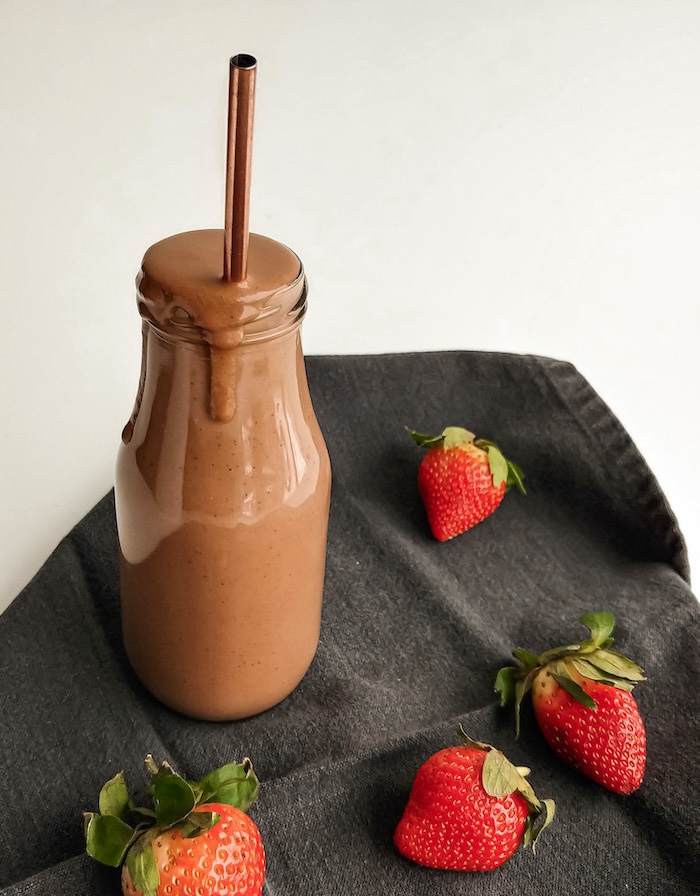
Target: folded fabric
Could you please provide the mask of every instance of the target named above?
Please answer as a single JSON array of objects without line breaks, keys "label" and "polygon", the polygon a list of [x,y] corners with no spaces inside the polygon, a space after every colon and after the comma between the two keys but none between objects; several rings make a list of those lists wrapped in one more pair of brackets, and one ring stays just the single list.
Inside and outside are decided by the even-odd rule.
[{"label": "folded fabric", "polygon": [[[697,893],[700,876],[700,608],[690,589],[686,550],[674,516],[647,465],[622,427],[584,378],[570,364],[538,357],[469,352],[307,358],[311,394],[330,450],[334,476],[321,642],[315,660],[302,684],[280,705],[256,717],[232,723],[203,723],[184,718],[159,704],[134,679],[123,652],[120,633],[117,542],[112,494],[107,495],[60,545],[37,575],[0,618],[0,797],[0,896],[89,896],[119,892],[119,874],[95,863],[83,853],[82,811],[96,808],[99,786],[121,768],[135,785],[144,780],[143,759],[150,752],[193,779],[232,759],[250,756],[262,783],[260,799],[251,812],[262,833],[269,858],[265,894],[390,894]],[[634,690],[649,735],[647,773],[640,790],[625,798],[610,793],[555,759],[529,718],[516,740],[512,712],[498,707],[492,682],[516,646],[540,650],[586,636],[576,621],[584,611],[605,609],[616,614],[616,645],[644,667],[648,679]],[[529,766],[538,795],[556,800],[557,816],[533,854],[522,849],[500,869],[483,875],[438,871],[413,865],[398,854],[391,841],[416,769],[433,751],[457,742],[455,727],[461,722],[472,737],[495,744],[516,763]],[[526,473],[527,496],[511,491],[494,514],[464,535],[440,544],[430,534],[415,482],[421,453],[404,428],[438,432],[447,425],[460,425],[496,442]]]}]

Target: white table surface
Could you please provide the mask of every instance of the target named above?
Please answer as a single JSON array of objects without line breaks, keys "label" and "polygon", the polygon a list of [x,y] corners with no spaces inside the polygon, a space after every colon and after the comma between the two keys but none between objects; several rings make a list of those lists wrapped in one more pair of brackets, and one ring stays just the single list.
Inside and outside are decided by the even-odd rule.
[{"label": "white table surface", "polygon": [[106,0],[40,3],[0,2],[0,243],[4,321],[0,369],[3,425],[0,435],[0,610],[12,600],[60,540],[111,486],[119,434],[133,404],[141,349],[133,283],[144,249],[175,231],[222,226],[228,56],[247,51],[259,59],[250,228],[292,245],[304,261],[312,288],[303,341],[308,354],[470,349],[538,353],[572,361],[620,418],[661,483],[687,537],[694,571],[700,566],[699,272],[700,208],[700,4],[693,0],[436,0],[430,4],[413,0],[255,0]]}]

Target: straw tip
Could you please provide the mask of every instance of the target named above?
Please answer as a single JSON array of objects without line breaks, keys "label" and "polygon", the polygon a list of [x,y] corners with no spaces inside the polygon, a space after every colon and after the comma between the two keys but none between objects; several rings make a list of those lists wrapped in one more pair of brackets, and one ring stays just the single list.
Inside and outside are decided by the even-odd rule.
[{"label": "straw tip", "polygon": [[247,70],[255,68],[257,64],[257,60],[253,55],[243,53],[241,54],[237,54],[231,57],[230,61],[230,65],[235,68]]}]

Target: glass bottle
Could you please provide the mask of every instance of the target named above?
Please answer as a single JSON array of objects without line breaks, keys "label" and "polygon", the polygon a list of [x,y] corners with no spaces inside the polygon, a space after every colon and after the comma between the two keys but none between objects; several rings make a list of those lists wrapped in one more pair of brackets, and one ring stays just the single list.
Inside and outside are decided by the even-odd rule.
[{"label": "glass bottle", "polygon": [[126,653],[140,681],[163,703],[191,717],[213,720],[236,719],[259,713],[285,698],[303,678],[315,653],[319,638],[331,478],[329,456],[310,400],[299,328],[306,310],[306,281],[299,257],[281,243],[250,233],[247,280],[236,284],[220,278],[224,231],[208,230],[179,234],[155,244],[146,253],[137,283],[139,308],[143,321],[142,371],[134,411],[123,433],[117,461],[115,492],[121,559],[122,628]]}]

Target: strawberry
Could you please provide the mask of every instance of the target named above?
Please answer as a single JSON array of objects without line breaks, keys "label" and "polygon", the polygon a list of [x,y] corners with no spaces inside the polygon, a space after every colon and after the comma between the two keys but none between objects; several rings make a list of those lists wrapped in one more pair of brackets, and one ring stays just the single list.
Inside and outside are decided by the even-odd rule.
[{"label": "strawberry", "polygon": [[147,805],[142,806],[130,797],[123,773],[118,773],[103,786],[99,796],[99,813],[84,813],[87,853],[107,866],[118,867],[123,863],[121,883],[124,896],[183,896],[187,894],[228,896],[261,896],[265,870],[265,853],[259,830],[246,811],[257,798],[259,783],[249,760],[228,764],[195,782],[185,780],[165,761],[159,768],[150,755],[145,760],[151,779],[145,794]]},{"label": "strawberry", "polygon": [[590,629],[590,637],[580,643],[551,649],[538,656],[520,648],[513,653],[520,667],[509,666],[499,670],[494,688],[500,696],[502,706],[511,701],[515,701],[516,731],[520,724],[520,703],[530,689],[534,713],[544,738],[560,758],[612,792],[626,794],[634,792],[642,783],[646,762],[646,731],[632,689],[637,682],[644,680],[643,670],[628,658],[610,649],[615,621],[612,612],[586,613],[579,621]]},{"label": "strawberry", "polygon": [[506,459],[496,445],[489,441],[475,438],[474,434],[463,428],[447,427],[440,435],[434,436],[407,430],[417,444],[428,449],[420,464],[418,472],[418,489],[426,510],[431,531],[437,540],[446,541],[476,525],[492,513],[500,504],[507,489],[514,485],[524,494],[523,475],[519,467]]},{"label": "strawberry", "polygon": [[471,740],[460,726],[458,730],[465,744],[443,749],[433,754],[417,771],[405,810],[394,834],[394,843],[402,855],[418,864],[441,869],[468,871],[488,871],[500,866],[512,856],[521,844],[534,848],[536,839],[553,818],[555,804],[550,800],[539,801],[525,777],[530,770],[513,766],[502,753],[491,746]]}]

